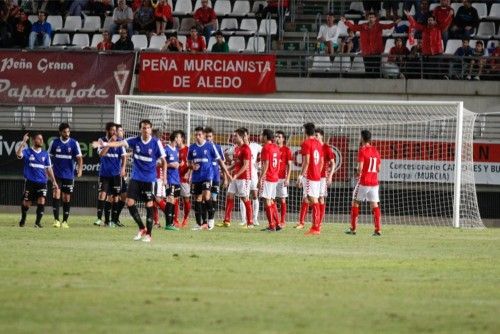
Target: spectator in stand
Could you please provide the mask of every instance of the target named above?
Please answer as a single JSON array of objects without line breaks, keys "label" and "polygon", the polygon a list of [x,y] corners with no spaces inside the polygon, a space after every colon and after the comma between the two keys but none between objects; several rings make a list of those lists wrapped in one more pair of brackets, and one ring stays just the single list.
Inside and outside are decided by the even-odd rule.
[{"label": "spectator in stand", "polygon": [[155,18],[154,11],[151,5],[151,0],[143,0],[141,6],[135,11],[134,18],[134,29],[140,34],[144,34],[148,35],[154,30],[155,26]]},{"label": "spectator in stand", "polygon": [[355,53],[359,52],[359,39],[351,29],[347,29],[347,36],[343,37],[341,43],[341,52],[344,53]]},{"label": "spectator in stand", "polygon": [[3,14],[5,21],[6,21],[11,24],[15,21],[15,19],[18,15],[21,8],[17,5],[17,1],[15,2],[14,2],[10,0],[6,0],[4,3],[4,7]]},{"label": "spectator in stand", "polygon": [[169,4],[164,0],[159,0],[156,5],[154,14],[156,23],[156,34],[159,35],[165,34],[165,29],[173,29],[173,21],[172,10]]},{"label": "spectator in stand", "polygon": [[[421,24],[426,24],[429,17],[432,15],[429,9],[429,4],[428,0],[422,0],[419,4],[419,10],[414,11],[416,12],[414,17],[415,21]],[[415,39],[421,39],[421,32],[419,31],[415,31],[411,29],[409,29],[408,33],[413,35]]]},{"label": "spectator in stand", "polygon": [[6,17],[9,16],[4,14],[8,11],[7,10],[4,3],[0,2],[0,48],[9,48],[11,45],[11,27],[8,23]]},{"label": "spectator in stand", "polygon": [[29,36],[29,48],[32,49],[36,46],[50,47],[51,39],[52,28],[50,23],[46,22],[46,13],[41,10],[38,14],[38,21],[33,24],[32,27],[31,32]]},{"label": "spectator in stand", "polygon": [[333,55],[338,48],[338,42],[340,30],[337,24],[335,24],[334,13],[328,13],[326,17],[326,24],[321,25],[317,36],[317,40],[319,45],[318,49],[323,50],[326,45],[326,50],[328,55]]},{"label": "spectator in stand", "polygon": [[135,13],[142,5],[143,7],[143,0],[133,0],[132,2],[131,0],[130,7],[131,7],[133,12]]},{"label": "spectator in stand", "polygon": [[87,7],[90,13],[90,15],[96,16],[100,16],[103,21],[107,15],[108,16],[113,10],[112,0],[94,0],[89,2],[87,6]]},{"label": "spectator in stand", "polygon": [[[464,68],[463,64],[471,61],[467,58],[472,56],[474,51],[469,45],[469,39],[462,39],[462,46],[458,48],[454,53],[455,58],[450,62],[450,66],[449,75],[450,78],[457,78],[462,79],[463,77]],[[461,59],[457,59],[459,56]],[[462,58],[466,57],[466,60]]]},{"label": "spectator in stand", "polygon": [[480,21],[477,10],[471,6],[470,0],[463,0],[463,6],[460,7],[457,12],[451,29],[451,33],[457,38],[470,38],[474,31],[478,26]]},{"label": "spectator in stand", "polygon": [[[406,70],[407,76],[412,74],[412,78],[413,77],[419,77],[422,71],[421,63],[422,61],[422,42],[421,40],[417,40],[415,45],[411,46],[410,52],[407,58],[407,65],[406,63],[407,72]],[[418,76],[415,76],[415,74],[418,74]]]},{"label": "spectator in stand", "polygon": [[367,17],[371,14],[369,13],[375,13],[377,16],[381,8],[381,5],[382,1],[374,0],[366,0],[364,1],[363,2],[363,7],[365,11],[365,17],[369,18]]},{"label": "spectator in stand", "polygon": [[128,32],[128,36],[133,36],[133,23],[134,15],[131,8],[126,5],[125,0],[118,0],[118,6],[114,9],[113,14],[113,22],[110,27],[110,33],[113,34],[120,28],[125,26]]},{"label": "spectator in stand", "polygon": [[112,50],[113,46],[110,35],[108,31],[103,31],[102,34],[102,41],[97,44],[97,50],[100,51],[105,51]]},{"label": "spectator in stand", "polygon": [[166,52],[182,52],[183,50],[183,44],[178,40],[177,35],[176,33],[173,33],[166,41],[164,46],[162,47],[161,51]]},{"label": "spectator in stand", "polygon": [[482,74],[485,63],[486,65],[485,51],[483,41],[478,40],[475,47],[473,51],[472,58],[469,65],[469,71],[467,76],[467,80],[475,79],[473,80],[480,80],[480,77]]},{"label": "spectator in stand", "polygon": [[128,29],[124,26],[123,26],[119,29],[119,33],[120,37],[116,42],[112,44],[112,50],[129,51],[133,51],[134,47],[133,43],[128,35]]},{"label": "spectator in stand", "polygon": [[217,29],[217,18],[216,14],[214,10],[208,6],[208,0],[201,0],[201,7],[197,9],[194,13],[194,18],[198,28],[205,38],[206,42],[210,39],[212,31]]},{"label": "spectator in stand", "polygon": [[27,47],[29,43],[29,38],[32,27],[31,23],[28,19],[28,17],[25,12],[21,9],[18,14],[16,19],[13,25],[12,32],[12,47],[17,48],[21,48],[23,49]]},{"label": "spectator in stand", "polygon": [[221,31],[220,30],[215,33],[216,41],[216,42],[212,47],[211,52],[224,53],[230,52],[229,51],[228,44],[227,44]]},{"label": "spectator in stand", "polygon": [[87,6],[89,1],[87,0],[73,0],[73,1],[70,6],[68,11],[68,15],[75,16],[80,16]]},{"label": "spectator in stand", "polygon": [[399,4],[399,0],[384,0],[383,3],[383,7],[386,11],[386,16],[385,14],[386,19],[391,20],[396,20],[398,17]]},{"label": "spectator in stand", "polygon": [[361,51],[365,65],[365,71],[368,73],[372,73],[378,75],[380,72],[380,56],[384,50],[382,35],[383,29],[389,29],[395,26],[396,23],[385,24],[381,24],[373,12],[368,15],[368,22],[363,24],[354,24],[342,17],[341,20],[347,27],[353,31],[360,31],[360,37]]},{"label": "spectator in stand", "polygon": [[435,71],[440,72],[440,63],[444,60],[439,57],[443,52],[442,32],[450,23],[453,17],[453,12],[449,12],[449,17],[440,23],[437,22],[433,16],[429,17],[426,26],[415,21],[408,11],[405,13],[410,23],[410,26],[422,32],[422,54],[424,57],[424,65],[426,65],[426,72],[432,78]]},{"label": "spectator in stand", "polygon": [[395,63],[401,69],[405,68],[407,56],[409,55],[410,51],[404,44],[402,39],[403,38],[399,37],[395,39],[395,45],[390,49],[388,61],[392,63]]},{"label": "spectator in stand", "polygon": [[260,5],[258,10],[256,14],[261,17],[263,18],[267,18],[268,13],[275,14],[277,14],[281,4],[281,8],[282,9],[286,11],[288,9],[289,5],[289,1],[287,0],[281,0],[281,3],[277,0],[267,0],[266,6]]},{"label": "spectator in stand", "polygon": [[490,54],[489,67],[490,65],[490,73],[494,75],[499,75],[500,73],[500,46],[497,46],[494,51]]},{"label": "spectator in stand", "polygon": [[190,30],[190,34],[187,39],[186,44],[186,50],[191,53],[206,52],[206,47],[205,38],[202,36],[198,34],[197,26],[193,26]]},{"label": "spectator in stand", "polygon": [[[452,18],[454,14],[454,10],[451,8],[450,4],[450,0],[440,0],[440,5],[438,6],[433,10],[432,14],[435,18],[437,23],[440,24],[445,21],[448,22],[448,18],[450,17],[450,14]],[[449,36],[449,35],[448,31],[451,23],[451,21],[449,21],[448,25],[444,27],[443,28],[442,35],[443,43],[446,44],[448,40]]]}]

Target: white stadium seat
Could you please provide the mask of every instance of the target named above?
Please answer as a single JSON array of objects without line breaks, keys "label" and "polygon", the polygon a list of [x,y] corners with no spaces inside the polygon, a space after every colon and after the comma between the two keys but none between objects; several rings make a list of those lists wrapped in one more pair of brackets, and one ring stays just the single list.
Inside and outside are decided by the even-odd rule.
[{"label": "white stadium seat", "polygon": [[229,15],[231,12],[231,2],[228,0],[218,0],[215,2],[214,11],[215,11],[217,16],[222,16]]},{"label": "white stadium seat", "polygon": [[92,38],[91,47],[93,48],[97,48],[97,46],[103,39],[102,34],[94,34]]},{"label": "white stadium seat", "polygon": [[245,38],[241,36],[231,36],[229,39],[228,43],[229,51],[232,52],[240,52],[244,50],[245,50]]},{"label": "white stadium seat", "polygon": [[237,29],[238,31],[238,22],[236,18],[223,18],[220,25],[220,30],[222,31],[224,35],[229,35],[233,34]]},{"label": "white stadium seat", "polygon": [[246,51],[253,52],[265,52],[265,47],[266,45],[264,37],[257,37],[251,36],[253,37],[250,37],[247,44]]},{"label": "white stadium seat", "polygon": [[208,44],[207,49],[209,51],[213,50],[212,49],[212,47],[216,42],[216,38],[217,37],[213,36],[212,37],[211,36]]},{"label": "white stadium seat", "polygon": [[112,43],[116,43],[120,38],[120,35],[118,34],[113,34],[111,39]]},{"label": "white stadium seat", "polygon": [[249,14],[250,10],[250,5],[249,1],[239,0],[237,1],[235,1],[231,15],[234,16],[246,16]]},{"label": "white stadium seat", "polygon": [[99,31],[101,28],[101,18],[98,16],[86,16],[84,21],[84,25],[83,26],[82,31],[88,31],[90,32],[95,31]]},{"label": "white stadium seat", "polygon": [[53,46],[69,45],[71,43],[70,40],[70,35],[66,33],[56,33],[53,38],[52,43]]},{"label": "white stadium seat", "polygon": [[65,20],[64,26],[62,30],[63,31],[65,31],[74,32],[82,28],[82,20],[80,16],[67,16]]},{"label": "white stadium seat", "polygon": [[264,19],[260,21],[259,34],[262,35],[276,35],[277,31],[277,23],[275,19]]},{"label": "white stadium seat", "polygon": [[179,29],[179,33],[184,34],[189,34],[191,27],[193,27],[195,24],[195,20],[192,18],[183,18],[180,25]]},{"label": "white stadium seat", "polygon": [[47,18],[47,22],[51,24],[52,31],[62,30],[63,23],[62,16],[58,15],[49,15]]},{"label": "white stadium seat", "polygon": [[449,39],[447,42],[444,54],[446,54],[453,55],[458,48],[462,45],[462,40],[456,39]]},{"label": "white stadium seat", "polygon": [[359,56],[355,57],[351,66],[350,73],[365,73],[365,68],[363,58]]},{"label": "white stadium seat", "polygon": [[493,4],[492,4],[488,17],[490,19],[496,20],[500,20],[500,3],[495,3]]},{"label": "white stadium seat", "polygon": [[148,49],[162,49],[165,44],[166,40],[166,39],[165,35],[161,35],[157,36],[151,36],[151,37]]},{"label": "white stadium seat", "polygon": [[191,0],[177,0],[173,14],[176,15],[184,15],[189,14],[193,12]]},{"label": "white stadium seat", "polygon": [[493,22],[480,22],[476,33],[474,37],[478,39],[490,39],[494,34],[495,36],[495,23]]},{"label": "white stadium seat", "polygon": [[90,42],[89,39],[89,35],[85,33],[76,33],[78,34],[74,34],[72,42],[73,45],[78,46],[84,48],[84,47],[88,47]]},{"label": "white stadium seat", "polygon": [[148,46],[148,41],[146,35],[142,35],[142,34],[140,35],[133,35],[131,38],[132,43],[134,44],[134,48],[135,50],[139,50],[146,49]]},{"label": "white stadium seat", "polygon": [[332,72],[336,73],[340,73],[340,72],[344,73],[349,71],[351,67],[351,60],[349,56],[336,56],[334,59],[332,66]]},{"label": "white stadium seat", "polygon": [[110,28],[113,23],[113,18],[110,16],[106,16],[103,25],[102,30],[109,31],[110,31]]},{"label": "white stadium seat", "polygon": [[332,69],[332,64],[330,58],[330,56],[314,56],[312,65],[309,69],[310,72],[330,72]]},{"label": "white stadium seat", "polygon": [[486,3],[472,3],[472,7],[473,7],[477,10],[479,18],[482,19],[486,17],[487,15],[487,7]]},{"label": "white stadium seat", "polygon": [[256,33],[258,29],[258,24],[256,19],[250,18],[244,18],[246,19],[242,19],[240,26],[240,31],[237,33],[240,34],[247,35]]}]

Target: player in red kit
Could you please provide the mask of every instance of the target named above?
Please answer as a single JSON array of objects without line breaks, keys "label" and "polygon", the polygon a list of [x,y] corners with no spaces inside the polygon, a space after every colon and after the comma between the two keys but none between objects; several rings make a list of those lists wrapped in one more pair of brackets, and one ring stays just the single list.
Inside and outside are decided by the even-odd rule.
[{"label": "player in red kit", "polygon": [[298,184],[302,185],[304,197],[312,207],[312,228],[305,234],[320,234],[321,224],[321,216],[319,203],[320,191],[321,172],[323,165],[323,149],[321,143],[315,138],[315,125],[312,123],[307,123],[303,126],[306,139],[301,145],[302,163],[302,169],[298,179]]},{"label": "player in red kit", "polygon": [[279,166],[280,148],[272,141],[274,136],[273,131],[268,129],[264,129],[261,135],[261,144],[263,145],[261,153],[261,161],[262,165],[261,170],[261,174],[258,182],[260,197],[265,200],[265,211],[268,222],[268,227],[262,231],[276,231],[281,229],[280,224],[280,220],[275,202],[277,186],[279,178]]},{"label": "player in red kit", "polygon": [[286,144],[286,136],[284,132],[280,131],[276,131],[275,136],[275,141],[279,148],[280,152],[279,166],[278,175],[279,180],[278,181],[276,192],[276,196],[280,205],[280,224],[279,224],[281,228],[285,227],[286,223],[286,217],[287,207],[286,200],[288,196],[288,188],[290,180],[292,164],[293,162],[293,155],[291,150]]},{"label": "player in red kit", "polygon": [[370,204],[374,218],[374,226],[375,224],[374,236],[381,236],[381,214],[379,204],[379,189],[378,174],[380,170],[381,159],[378,151],[375,147],[371,145],[371,132],[367,130],[361,130],[361,147],[358,154],[358,161],[357,176],[359,177],[358,182],[354,190],[351,212],[351,228],[345,233],[355,235],[357,222],[359,215],[359,206],[362,201],[368,201]]},{"label": "player in red kit", "polygon": [[334,153],[332,149],[328,144],[324,142],[324,130],[316,127],[315,132],[315,136],[321,144],[323,149],[323,167],[321,172],[320,191],[319,203],[320,207],[321,217],[320,221],[323,222],[324,214],[325,216],[326,205],[325,201],[328,196],[328,188],[332,183],[333,174],[335,171],[335,158]]},{"label": "player in red kit", "polygon": [[250,146],[246,144],[244,139],[247,134],[244,129],[238,128],[234,134],[234,140],[237,146],[234,151],[234,167],[232,180],[228,188],[226,202],[225,217],[222,226],[226,227],[230,226],[232,211],[234,207],[234,197],[238,196],[244,203],[246,211],[246,217],[247,225],[243,226],[246,228],[253,228],[253,215],[252,204],[249,198],[251,185],[251,160],[252,156]]},{"label": "player in red kit", "polygon": [[188,223],[189,214],[191,209],[190,192],[190,185],[189,181],[190,171],[187,161],[188,151],[188,147],[186,144],[186,137],[184,131],[178,131],[182,138],[182,144],[178,145],[179,151],[179,171],[181,179],[181,196],[183,199],[183,204],[184,214],[182,224],[179,224],[178,218],[179,214],[179,200],[177,200],[175,204],[174,215],[174,221],[175,226],[179,227],[186,227]]},{"label": "player in red kit", "polygon": [[[164,174],[167,172],[163,168],[162,160],[158,160],[156,167],[156,177],[157,179],[154,185],[154,197],[155,199],[153,209],[153,217],[154,227],[160,228],[161,226],[159,222],[159,209],[163,212],[165,212],[166,204],[166,186],[163,181],[165,178]],[[166,145],[165,134],[163,134],[160,140],[163,147],[167,146]],[[158,137],[160,133],[158,129],[153,129],[153,136]]]}]

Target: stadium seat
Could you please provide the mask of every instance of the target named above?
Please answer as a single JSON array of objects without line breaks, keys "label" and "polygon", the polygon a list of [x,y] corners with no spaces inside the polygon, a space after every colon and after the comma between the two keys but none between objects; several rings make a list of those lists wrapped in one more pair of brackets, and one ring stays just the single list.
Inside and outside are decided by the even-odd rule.
[{"label": "stadium seat", "polygon": [[242,19],[240,26],[240,31],[237,33],[243,35],[248,35],[255,34],[258,30],[258,24],[256,19],[250,18],[244,18],[246,19]]},{"label": "stadium seat", "polygon": [[58,15],[49,15],[47,18],[47,22],[51,24],[52,30],[53,31],[57,31],[62,29],[63,25],[63,23],[62,16]]},{"label": "stadium seat", "polygon": [[491,5],[491,8],[488,17],[488,19],[495,20],[500,20],[500,3],[495,3]]},{"label": "stadium seat", "polygon": [[312,65],[309,69],[310,72],[330,72],[332,69],[332,64],[330,58],[330,56],[314,56],[313,59]]},{"label": "stadium seat", "polygon": [[453,55],[458,48],[462,45],[462,40],[458,39],[449,39],[447,42],[444,54]]},{"label": "stadium seat", "polygon": [[494,34],[495,36],[495,23],[493,22],[480,22],[476,33],[474,37],[474,38],[479,39],[490,39]]},{"label": "stadium seat", "polygon": [[[201,0],[197,0],[194,7],[193,12],[197,10],[197,9],[201,7]],[[212,8],[212,1],[210,0],[208,0],[208,6]]]},{"label": "stadium seat", "polygon": [[250,5],[249,1],[239,0],[234,2],[233,9],[231,15],[234,16],[246,16],[249,14],[250,10]]},{"label": "stadium seat", "polygon": [[365,73],[365,68],[363,58],[359,56],[356,56],[353,61],[349,72],[352,73]]},{"label": "stadium seat", "polygon": [[162,49],[165,44],[166,40],[166,39],[165,35],[161,35],[157,36],[151,36],[148,49],[153,49],[158,50]]},{"label": "stadium seat", "polygon": [[193,11],[191,0],[177,0],[173,14],[176,15],[182,15],[191,14]]},{"label": "stadium seat", "polygon": [[193,27],[195,24],[195,20],[192,18],[183,18],[180,25],[179,29],[179,33],[182,34],[189,34],[191,27]]},{"label": "stadium seat", "polygon": [[28,19],[32,24],[38,21],[38,15],[30,15],[29,14]]},{"label": "stadium seat", "polygon": [[332,72],[337,73],[344,73],[349,71],[351,67],[351,60],[349,56],[336,56],[334,59],[332,66]]},{"label": "stadium seat", "polygon": [[103,25],[102,30],[105,31],[110,31],[110,28],[113,22],[113,18],[110,16],[106,16]]},{"label": "stadium seat", "polygon": [[71,107],[55,107],[52,112],[52,126],[56,127],[61,123],[63,122],[72,123],[73,119],[73,108]]},{"label": "stadium seat", "polygon": [[103,39],[102,34],[94,34],[92,38],[91,47],[93,48],[97,48],[97,46]]},{"label": "stadium seat", "polygon": [[167,34],[167,35],[178,31],[180,25],[179,22],[179,18],[177,17],[173,17],[173,24],[172,29],[167,29],[165,30],[165,34]]},{"label": "stadium seat", "polygon": [[264,37],[257,37],[251,36],[248,40],[246,51],[251,52],[265,52],[265,48],[266,44]]},{"label": "stadium seat", "polygon": [[262,35],[276,35],[277,31],[277,24],[275,19],[264,19],[260,21],[259,34]]},{"label": "stadium seat", "polygon": [[84,25],[83,26],[82,31],[89,31],[87,32],[99,31],[101,28],[101,18],[98,16],[86,16],[84,21]]},{"label": "stadium seat", "polygon": [[473,7],[477,10],[479,18],[482,19],[486,17],[487,15],[487,7],[486,3],[472,3],[472,7]]},{"label": "stadium seat", "polygon": [[66,33],[56,33],[53,38],[52,42],[52,46],[66,46],[70,44],[70,35]]},{"label": "stadium seat", "polygon": [[486,52],[488,56],[491,55],[490,49],[491,50],[493,50],[500,45],[500,41],[496,40],[491,40],[487,42],[486,47]]},{"label": "stadium seat", "polygon": [[246,45],[245,42],[245,38],[241,36],[231,36],[229,39],[228,43],[229,51],[232,52],[240,52],[244,50]]},{"label": "stadium seat", "polygon": [[433,12],[432,11],[441,4],[438,3],[432,3],[431,5],[430,3],[429,10],[429,11]]},{"label": "stadium seat", "polygon": [[350,5],[349,10],[352,11],[360,12],[360,14],[349,13],[348,15],[346,12],[345,16],[346,18],[351,19],[358,19],[362,17],[362,13],[364,13],[364,11],[363,2],[359,1],[354,1],[350,3]]},{"label": "stadium seat", "polygon": [[258,1],[254,1],[252,7],[252,11],[250,11],[254,14],[258,12],[259,8],[259,7],[261,4],[264,8],[265,7],[267,6],[267,2],[262,0],[256,0]]},{"label": "stadium seat", "polygon": [[212,50],[212,46],[216,43],[216,38],[215,36],[211,36],[208,43],[207,50],[210,51]]},{"label": "stadium seat", "polygon": [[77,33],[73,35],[72,44],[81,48],[88,47],[90,42],[89,39],[89,35],[86,33]]},{"label": "stadium seat", "polygon": [[462,3],[460,2],[453,2],[455,3],[451,3],[450,5],[454,11],[454,15],[456,15],[458,10],[462,5]]},{"label": "stadium seat", "polygon": [[138,35],[133,35],[131,38],[132,42],[134,45],[134,49],[136,50],[140,50],[145,49],[148,47],[148,43],[147,36],[142,34]]},{"label": "stadium seat", "polygon": [[384,50],[384,54],[388,54],[389,53],[391,48],[395,46],[395,39],[391,39],[391,38],[386,40]]},{"label": "stadium seat", "polygon": [[60,29],[63,31],[74,32],[82,28],[82,20],[80,16],[67,16],[65,20],[65,21],[63,29]]},{"label": "stadium seat", "polygon": [[118,34],[113,34],[111,39],[112,43],[116,43],[120,38],[120,35]]},{"label": "stadium seat", "polygon": [[217,16],[225,16],[230,14],[231,12],[231,2],[228,0],[217,0],[215,3],[214,10]]},{"label": "stadium seat", "polygon": [[220,29],[224,35],[230,35],[234,34],[235,31],[238,30],[238,22],[236,18],[223,18],[220,25]]},{"label": "stadium seat", "polygon": [[178,36],[178,39],[182,44],[184,48],[186,47],[187,37],[182,35]]},{"label": "stadium seat", "polygon": [[[383,37],[387,37],[391,36],[394,30],[394,28],[389,28],[391,29],[384,29],[383,32]],[[389,24],[393,22],[394,21],[385,20],[381,20],[380,23],[385,24]]]}]

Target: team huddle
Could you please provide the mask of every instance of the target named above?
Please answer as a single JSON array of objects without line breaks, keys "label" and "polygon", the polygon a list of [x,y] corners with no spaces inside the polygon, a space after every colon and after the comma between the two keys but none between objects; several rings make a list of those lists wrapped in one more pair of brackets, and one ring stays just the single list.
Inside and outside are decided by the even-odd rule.
[{"label": "team huddle", "polygon": [[[212,230],[216,226],[230,228],[236,198],[239,203],[243,228],[250,229],[258,225],[259,199],[262,199],[268,224],[264,231],[274,232],[283,229],[286,225],[288,187],[290,183],[293,157],[291,149],[286,146],[286,136],[284,132],[264,129],[260,135],[260,144],[251,142],[249,131],[243,127],[236,129],[232,135],[232,147],[224,151],[220,145],[216,143],[214,129],[200,127],[194,128],[195,142],[187,147],[185,133],[180,130],[162,134],[154,130],[150,120],[143,120],[139,123],[140,135],[126,138],[120,125],[112,123],[106,124],[106,135],[91,144],[98,152],[100,159],[98,204],[96,225],[123,226],[119,218],[122,210],[126,205],[139,230],[134,239],[150,242],[154,225],[159,226],[159,209],[165,214],[165,230],[175,231],[188,225],[190,211],[193,205],[196,224],[192,230]],[[82,155],[77,141],[69,137],[70,129],[68,124],[62,123],[59,128],[60,137],[51,142],[48,151],[43,150],[43,137],[39,133],[32,135],[32,147],[25,148],[29,135],[25,135],[16,152],[18,158],[24,159],[25,190],[23,196],[20,226],[24,226],[28,209],[35,200],[37,205],[35,226],[40,227],[45,205],[48,177],[53,185],[53,199],[54,227],[68,228],[71,195],[73,191],[76,161],[77,176],[81,176],[82,166]],[[310,122],[303,125],[305,139],[301,145],[302,162],[297,184],[303,190],[303,199],[296,229],[304,229],[307,211],[312,207],[312,226],[305,234],[312,235],[320,234],[326,207],[327,188],[332,182],[336,164],[332,149],[324,140],[324,131]],[[378,151],[371,144],[371,133],[364,129],[361,133],[361,145],[358,155],[357,184],[354,190],[351,212],[351,227],[346,233],[355,235],[361,202],[370,201],[375,227],[374,235],[379,236],[381,215],[379,206],[378,181],[381,160]],[[220,190],[226,188],[226,198],[224,220],[216,225],[214,220]],[[146,214],[145,225],[137,207],[137,201],[144,202]],[[130,155],[132,163],[128,186],[125,181],[127,174],[126,166]],[[62,197],[63,217],[62,224],[59,219],[59,202]],[[181,200],[184,213],[181,223],[179,211]]]}]

